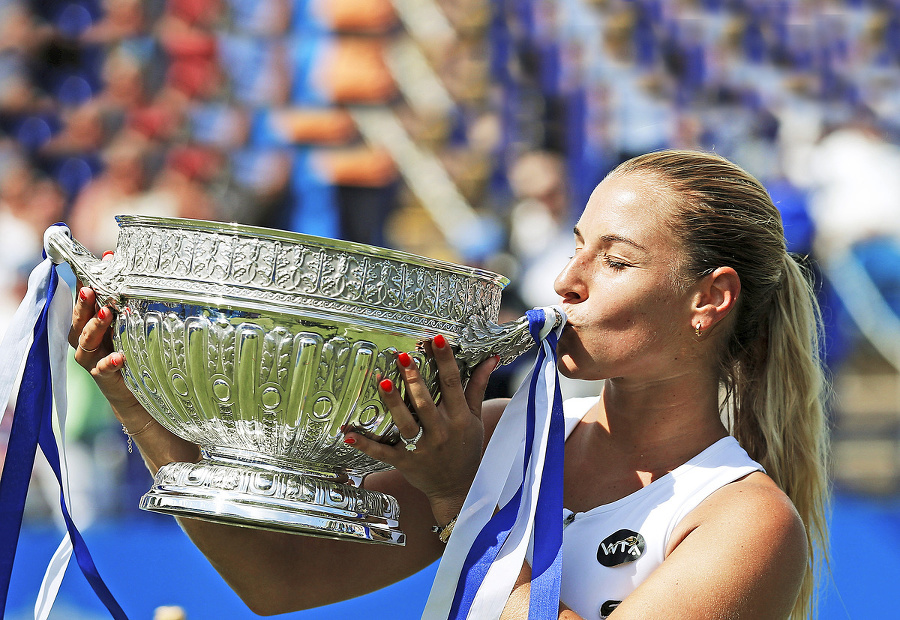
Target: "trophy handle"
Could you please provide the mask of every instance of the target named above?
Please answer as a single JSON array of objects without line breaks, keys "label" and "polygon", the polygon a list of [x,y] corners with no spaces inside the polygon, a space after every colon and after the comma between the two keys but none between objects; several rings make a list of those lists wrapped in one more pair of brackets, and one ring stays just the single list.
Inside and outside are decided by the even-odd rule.
[{"label": "trophy handle", "polygon": [[[456,344],[458,349],[455,353],[458,362],[471,369],[492,355],[500,355],[499,365],[508,364],[532,348],[536,344],[529,330],[528,316],[524,316],[509,322],[498,324],[488,321],[480,316],[474,316],[458,337]],[[556,319],[553,327],[556,328],[564,319],[555,309]]]},{"label": "trophy handle", "polygon": [[122,300],[118,291],[122,280],[119,260],[103,261],[95,256],[72,236],[71,231],[65,225],[55,225],[48,228],[44,235],[44,248],[47,255],[55,264],[66,262],[70,265],[78,280],[94,289],[98,303],[118,310]]}]

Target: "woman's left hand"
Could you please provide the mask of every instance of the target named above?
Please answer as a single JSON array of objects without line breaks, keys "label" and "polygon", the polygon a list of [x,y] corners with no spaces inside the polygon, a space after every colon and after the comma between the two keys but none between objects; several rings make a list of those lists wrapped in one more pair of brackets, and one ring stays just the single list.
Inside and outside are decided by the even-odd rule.
[{"label": "woman's left hand", "polygon": [[482,403],[489,378],[499,361],[498,357],[489,358],[477,366],[464,391],[454,354],[443,336],[439,335],[426,345],[437,365],[441,398],[440,404],[436,405],[412,357],[406,353],[399,354],[397,360],[400,376],[406,385],[408,397],[418,421],[390,380],[381,380],[379,389],[383,400],[388,407],[401,436],[409,441],[422,432],[412,451],[403,441],[392,446],[374,441],[348,428],[344,440],[371,457],[393,466],[415,487],[427,496],[438,524],[446,524],[458,514],[473,481],[483,454],[484,426],[481,417]]}]

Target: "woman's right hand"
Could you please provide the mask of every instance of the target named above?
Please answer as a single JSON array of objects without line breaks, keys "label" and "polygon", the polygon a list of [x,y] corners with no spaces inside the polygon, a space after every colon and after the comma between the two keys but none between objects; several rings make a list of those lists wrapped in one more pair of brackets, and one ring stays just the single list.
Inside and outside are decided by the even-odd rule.
[{"label": "woman's right hand", "polygon": [[74,307],[72,322],[68,338],[69,343],[75,350],[74,356],[77,363],[91,374],[101,391],[119,415],[124,414],[131,410],[140,409],[144,417],[149,416],[127,387],[121,372],[125,362],[123,354],[114,350],[110,331],[110,327],[115,317],[111,309],[105,306],[97,309],[95,292],[90,287],[80,287]]},{"label": "woman's right hand", "polygon": [[200,458],[199,448],[194,444],[176,436],[160,425],[140,403],[128,387],[121,372],[126,361],[122,353],[114,350],[110,329],[114,319],[114,312],[106,306],[96,309],[96,293],[88,287],[80,287],[73,311],[72,325],[67,339],[75,351],[75,361],[91,374],[99,388],[110,404],[114,413],[126,432],[133,436],[141,451],[152,474],[162,466],[173,461],[195,462]]}]

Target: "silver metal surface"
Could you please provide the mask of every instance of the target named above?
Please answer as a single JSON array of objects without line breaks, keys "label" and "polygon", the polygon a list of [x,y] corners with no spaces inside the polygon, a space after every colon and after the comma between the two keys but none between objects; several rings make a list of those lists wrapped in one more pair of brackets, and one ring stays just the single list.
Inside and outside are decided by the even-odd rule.
[{"label": "silver metal surface", "polygon": [[256,227],[182,219],[119,216],[120,233],[114,259],[101,262],[64,231],[48,233],[48,253],[68,261],[79,278],[97,291],[99,299],[117,309],[113,343],[125,356],[124,380],[136,397],[161,425],[183,438],[201,446],[203,458],[199,463],[173,463],[162,467],[140,505],[143,509],[246,526],[320,536],[397,544],[405,542],[398,525],[399,506],[394,498],[359,486],[365,475],[390,468],[343,443],[342,425],[349,425],[377,440],[395,444],[400,437],[379,395],[376,378],[390,378],[405,396],[395,361],[401,350],[413,355],[435,399],[440,397],[435,363],[423,353],[423,342],[442,333],[457,351],[464,380],[478,362],[498,353],[505,364],[533,346],[525,321],[496,326],[505,278],[494,273],[376,247]]}]

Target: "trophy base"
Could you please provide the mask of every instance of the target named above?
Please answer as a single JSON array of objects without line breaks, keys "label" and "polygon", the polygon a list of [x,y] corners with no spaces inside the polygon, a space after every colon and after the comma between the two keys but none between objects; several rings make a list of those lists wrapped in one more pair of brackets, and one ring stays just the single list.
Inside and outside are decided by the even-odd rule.
[{"label": "trophy base", "polygon": [[405,536],[398,526],[399,507],[394,497],[378,492],[364,489],[297,469],[259,467],[212,459],[208,455],[198,463],[176,462],[163,466],[156,474],[152,488],[141,498],[140,508],[144,510],[246,527],[336,539],[399,545],[405,545]]}]

